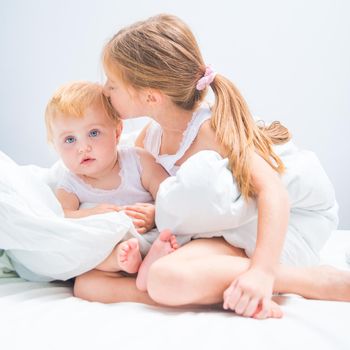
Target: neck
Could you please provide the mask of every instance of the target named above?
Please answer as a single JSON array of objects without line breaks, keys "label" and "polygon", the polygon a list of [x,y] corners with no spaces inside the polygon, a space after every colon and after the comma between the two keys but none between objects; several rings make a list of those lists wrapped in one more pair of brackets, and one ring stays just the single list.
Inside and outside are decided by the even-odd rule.
[{"label": "neck", "polygon": [[168,103],[162,108],[157,115],[152,117],[154,120],[160,124],[164,132],[173,133],[183,133],[186,129],[193,115],[193,111],[188,111],[176,106],[172,103]]}]

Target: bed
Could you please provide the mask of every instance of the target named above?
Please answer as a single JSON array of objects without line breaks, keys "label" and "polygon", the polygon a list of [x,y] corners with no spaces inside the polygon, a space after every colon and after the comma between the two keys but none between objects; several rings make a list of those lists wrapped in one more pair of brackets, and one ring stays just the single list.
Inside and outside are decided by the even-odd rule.
[{"label": "bed", "polygon": [[[0,308],[1,312],[0,325],[2,340],[2,349],[120,349],[174,349],[194,347],[200,349],[223,349],[235,347],[247,349],[296,349],[300,348],[350,350],[350,303],[308,300],[295,295],[283,295],[275,297],[282,304],[285,316],[278,320],[270,319],[262,321],[239,317],[216,306],[196,309],[189,308],[178,310],[170,308],[149,306],[135,303],[104,304],[80,300],[72,295],[72,284],[68,282],[28,282],[17,277],[0,278]],[[350,247],[350,231],[335,231],[322,251],[322,261],[344,269],[350,269],[346,261],[346,252]]]}]

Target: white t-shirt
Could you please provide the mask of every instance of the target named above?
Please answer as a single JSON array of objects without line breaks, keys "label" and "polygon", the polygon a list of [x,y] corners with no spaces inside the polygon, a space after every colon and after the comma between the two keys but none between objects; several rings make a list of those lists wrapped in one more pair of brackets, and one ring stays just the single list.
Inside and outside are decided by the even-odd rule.
[{"label": "white t-shirt", "polygon": [[120,173],[121,183],[117,188],[109,190],[96,188],[85,182],[80,178],[78,176],[67,170],[56,187],[61,188],[68,192],[73,193],[79,198],[80,203],[80,207],[87,207],[97,203],[108,203],[122,206],[123,205],[127,205],[134,204],[138,202],[149,203],[153,203],[153,199],[151,195],[143,186],[141,180],[141,166],[138,154],[135,147],[118,147],[118,160],[120,168]]},{"label": "white t-shirt", "polygon": [[192,118],[183,134],[183,138],[179,148],[176,154],[170,155],[166,154],[160,155],[159,153],[161,144],[162,136],[162,128],[157,122],[153,121],[151,123],[147,130],[144,140],[144,148],[154,156],[156,160],[156,162],[163,166],[170,175],[175,175],[179,167],[175,165],[178,160],[182,158],[193,142],[197,135],[202,124],[207,120],[211,118],[211,112],[209,108],[204,105],[193,114]]}]

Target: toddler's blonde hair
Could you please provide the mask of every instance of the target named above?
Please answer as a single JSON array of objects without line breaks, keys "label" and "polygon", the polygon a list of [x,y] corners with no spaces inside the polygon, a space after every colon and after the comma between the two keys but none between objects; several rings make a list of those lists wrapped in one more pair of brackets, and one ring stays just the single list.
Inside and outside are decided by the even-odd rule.
[{"label": "toddler's blonde hair", "polygon": [[49,101],[45,113],[45,118],[47,133],[47,138],[49,142],[52,142],[52,123],[55,118],[59,116],[74,118],[82,118],[87,108],[100,104],[103,108],[107,116],[118,124],[120,120],[116,112],[113,108],[108,98],[104,94],[102,85],[95,83],[84,81],[76,81],[74,82],[68,83],[60,87],[54,94]]},{"label": "toddler's blonde hair", "polygon": [[[196,86],[199,79],[204,75],[206,67],[195,38],[188,26],[178,18],[171,15],[162,14],[136,23],[119,31],[105,46],[103,52],[103,63],[107,73],[120,78],[135,89],[153,88],[161,91],[172,99],[174,104],[186,110],[195,110],[204,99],[208,89],[197,91]],[[242,193],[247,198],[255,195],[255,190],[253,184],[250,164],[251,160],[251,152],[256,152],[265,159],[268,164],[279,173],[283,173],[284,165],[272,148],[272,144],[279,144],[287,142],[290,138],[289,131],[277,121],[266,127],[257,125],[250,114],[247,104],[238,90],[233,83],[218,73],[210,85],[215,95],[215,102],[212,109],[211,125],[215,131],[219,142],[229,158],[230,166]]]}]

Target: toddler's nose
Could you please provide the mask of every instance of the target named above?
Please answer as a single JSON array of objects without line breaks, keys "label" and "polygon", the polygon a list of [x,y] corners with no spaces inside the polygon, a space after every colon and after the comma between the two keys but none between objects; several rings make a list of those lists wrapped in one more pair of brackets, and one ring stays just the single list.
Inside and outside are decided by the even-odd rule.
[{"label": "toddler's nose", "polygon": [[92,147],[88,144],[84,145],[82,145],[79,149],[79,153],[82,154],[90,152],[92,149]]}]

